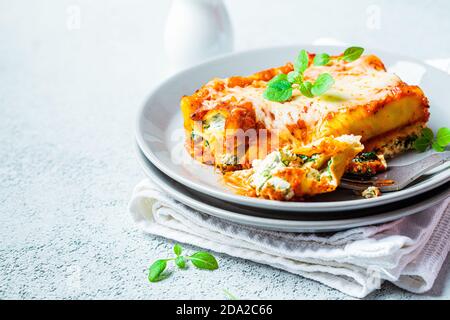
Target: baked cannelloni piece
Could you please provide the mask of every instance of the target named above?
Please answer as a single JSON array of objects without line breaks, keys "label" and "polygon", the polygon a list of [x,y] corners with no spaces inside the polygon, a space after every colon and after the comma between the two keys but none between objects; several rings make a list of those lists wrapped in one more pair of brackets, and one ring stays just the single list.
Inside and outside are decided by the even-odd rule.
[{"label": "baked cannelloni piece", "polygon": [[[290,62],[284,66],[270,69],[245,77],[238,76],[222,79],[217,78],[210,81],[190,96],[182,97],[181,107],[186,133],[186,146],[192,157],[204,163],[214,165],[225,172],[252,168],[253,160],[263,159],[274,151],[279,152],[285,147],[297,154],[316,141],[326,138],[334,139],[347,135],[358,136],[364,148],[360,150],[365,156],[344,161],[349,165],[347,170],[351,173],[373,174],[385,168],[384,157],[392,157],[412,148],[414,141],[426,125],[429,118],[429,106],[427,98],[419,87],[406,84],[396,75],[387,72],[381,60],[373,55],[363,56],[351,63],[334,56],[326,66],[313,66],[314,54],[309,54],[309,66],[303,74],[303,80],[314,82],[320,74],[327,73],[333,77],[335,83],[325,94],[311,98],[304,96],[295,86],[291,98],[283,103],[266,100],[263,95],[269,81],[279,74],[287,74],[295,69]],[[364,167],[367,158],[370,168]]]},{"label": "baked cannelloni piece", "polygon": [[299,200],[306,196],[311,196],[334,191],[338,186],[348,164],[363,148],[360,142],[360,137],[349,135],[345,135],[337,138],[326,137],[315,141],[311,144],[294,150],[286,147],[278,151],[274,151],[261,160],[254,160],[251,169],[234,171],[225,173],[224,178],[228,185],[242,195],[260,197],[268,199],[285,201],[294,199]]}]

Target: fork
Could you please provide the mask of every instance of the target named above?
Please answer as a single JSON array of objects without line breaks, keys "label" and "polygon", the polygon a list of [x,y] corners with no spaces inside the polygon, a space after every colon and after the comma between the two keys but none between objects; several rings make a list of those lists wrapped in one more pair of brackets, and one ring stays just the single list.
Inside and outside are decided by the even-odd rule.
[{"label": "fork", "polygon": [[450,151],[439,153],[435,153],[425,158],[413,163],[407,165],[389,166],[387,171],[381,174],[379,174],[371,178],[360,178],[362,179],[344,176],[341,181],[340,187],[351,190],[362,191],[372,186],[377,187],[383,192],[389,192],[398,191],[403,189],[432,169],[437,167],[445,163],[450,160]]}]

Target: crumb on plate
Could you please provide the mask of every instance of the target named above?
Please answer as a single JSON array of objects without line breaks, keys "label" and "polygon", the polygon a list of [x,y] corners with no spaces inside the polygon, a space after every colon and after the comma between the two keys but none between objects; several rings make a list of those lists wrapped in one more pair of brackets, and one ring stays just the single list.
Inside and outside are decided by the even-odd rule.
[{"label": "crumb on plate", "polygon": [[372,198],[376,198],[380,196],[381,196],[381,192],[379,188],[377,187],[371,186],[362,192],[362,196],[367,199]]}]

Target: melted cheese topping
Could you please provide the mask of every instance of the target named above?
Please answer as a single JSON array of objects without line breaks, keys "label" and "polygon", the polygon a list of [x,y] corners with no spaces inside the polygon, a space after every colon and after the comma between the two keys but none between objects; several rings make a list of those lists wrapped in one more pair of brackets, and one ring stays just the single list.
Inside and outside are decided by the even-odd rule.
[{"label": "melted cheese topping", "polygon": [[[386,99],[399,86],[404,84],[398,76],[386,72],[382,69],[374,68],[370,63],[372,57],[365,57],[348,64],[342,61],[335,61],[331,66],[312,66],[305,72],[305,80],[314,81],[318,75],[324,72],[331,73],[336,82],[333,86],[325,95],[312,98],[304,97],[298,90],[294,90],[292,99],[288,102],[280,103],[267,100],[263,98],[263,93],[266,88],[266,83],[262,81],[256,85],[227,87],[223,90],[219,91],[211,89],[214,99],[203,101],[202,107],[209,110],[231,102],[238,103],[251,102],[255,110],[256,120],[261,122],[268,130],[288,130],[290,125],[298,125],[299,119],[308,128],[321,127],[321,122],[331,115],[338,113],[347,113],[360,106],[367,106],[372,102]],[[206,86],[213,88],[213,84],[217,79]],[[227,79],[221,81],[228,83]],[[311,142],[311,138],[305,142]]]}]

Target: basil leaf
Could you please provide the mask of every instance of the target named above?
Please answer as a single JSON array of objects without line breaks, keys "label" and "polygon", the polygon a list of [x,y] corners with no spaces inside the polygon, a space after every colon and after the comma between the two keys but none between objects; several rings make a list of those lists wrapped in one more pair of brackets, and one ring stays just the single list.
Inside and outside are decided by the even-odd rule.
[{"label": "basil leaf", "polygon": [[424,128],[421,133],[423,138],[430,140],[428,141],[432,141],[434,139],[434,135],[433,131],[429,128]]},{"label": "basil leaf", "polygon": [[175,263],[179,268],[184,269],[186,266],[186,261],[184,257],[183,256],[179,256],[175,259]]},{"label": "basil leaf", "polygon": [[437,141],[434,141],[432,145],[432,148],[437,152],[444,152],[445,150],[445,146],[441,146]]},{"label": "basil leaf", "polygon": [[314,65],[317,66],[323,66],[327,65],[330,61],[330,57],[328,54],[324,53],[316,55],[313,61]]},{"label": "basil leaf", "polygon": [[160,280],[160,276],[161,274],[165,269],[167,265],[166,260],[157,260],[150,266],[149,271],[148,280],[151,282],[156,282]]},{"label": "basil leaf", "polygon": [[417,139],[416,140],[414,143],[414,147],[417,151],[421,152],[425,152],[429,146],[431,141],[424,137],[421,137]]},{"label": "basil leaf", "polygon": [[309,98],[313,98],[314,96],[311,92],[312,87],[312,83],[308,81],[303,83],[302,83],[299,88],[302,94],[305,96]]},{"label": "basil leaf", "polygon": [[301,50],[299,54],[294,63],[294,70],[300,73],[304,73],[304,71],[308,68],[309,64],[309,56],[306,50]]},{"label": "basil leaf", "polygon": [[206,252],[197,252],[195,253],[189,257],[188,257],[194,265],[195,266],[200,269],[214,270],[218,268],[218,264],[216,259],[210,254]]},{"label": "basil leaf", "polygon": [[287,79],[288,81],[293,84],[301,84],[303,82],[303,78],[302,74],[297,71],[293,71],[289,73],[288,72]]},{"label": "basil leaf", "polygon": [[280,73],[282,74],[279,74],[272,78],[267,84],[268,87],[272,86],[275,82],[276,83],[281,80],[287,80],[287,78],[288,78],[286,74]]},{"label": "basil leaf", "polygon": [[[270,88],[276,89],[279,90],[285,90],[291,88],[292,84],[287,80],[277,80],[279,81],[272,82],[269,87]],[[286,74],[285,76],[287,77]]]},{"label": "basil leaf", "polygon": [[331,88],[335,82],[332,76],[328,73],[323,73],[317,78],[311,89],[311,93],[315,96],[319,96],[323,94]]},{"label": "basil leaf", "polygon": [[290,82],[286,80],[281,80],[279,81],[274,83],[269,87],[265,90],[263,96],[268,100],[278,102],[283,102],[289,100],[292,96],[292,86]]},{"label": "basil leaf", "polygon": [[177,244],[176,243],[173,249],[174,253],[178,256],[181,255],[182,251],[182,249],[181,245]]},{"label": "basil leaf", "polygon": [[358,47],[351,47],[347,49],[346,49],[343,55],[342,59],[343,59],[348,62],[352,62],[360,58],[364,51],[364,48]]},{"label": "basil leaf", "polygon": [[450,144],[450,129],[443,127],[445,128],[440,128],[437,133],[436,140],[437,142],[440,146],[445,148],[446,146]]}]

